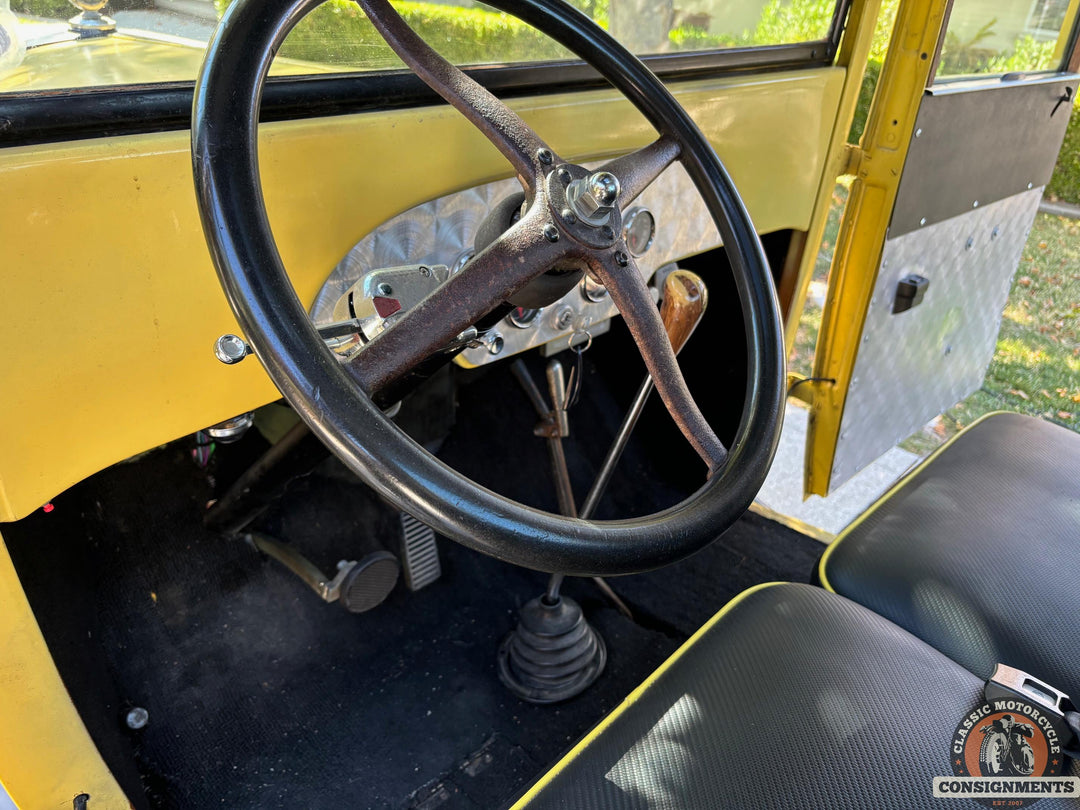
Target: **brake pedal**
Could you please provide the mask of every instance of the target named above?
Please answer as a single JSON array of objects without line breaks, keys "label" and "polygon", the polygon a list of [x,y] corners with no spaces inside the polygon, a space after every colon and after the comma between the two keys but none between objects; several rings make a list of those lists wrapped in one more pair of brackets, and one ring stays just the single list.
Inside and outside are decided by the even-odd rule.
[{"label": "brake pedal", "polygon": [[401,561],[406,585],[411,591],[415,592],[437,580],[441,574],[441,568],[434,530],[406,512],[400,512],[400,520],[403,533]]}]

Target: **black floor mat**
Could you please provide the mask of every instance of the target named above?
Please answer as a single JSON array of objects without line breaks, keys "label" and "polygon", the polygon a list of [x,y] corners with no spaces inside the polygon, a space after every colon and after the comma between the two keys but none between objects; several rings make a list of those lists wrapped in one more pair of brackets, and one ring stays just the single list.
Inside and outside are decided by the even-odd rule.
[{"label": "black floor mat", "polygon": [[[129,463],[110,468],[54,500],[55,510],[4,527],[4,534],[51,650],[96,742],[129,793],[145,790],[145,806],[172,808],[368,807],[487,808],[506,804],[617,703],[727,599],[748,585],[771,579],[807,580],[821,545],[774,523],[749,515],[719,541],[687,562],[656,573],[614,580],[641,619],[634,624],[607,605],[588,581],[570,580],[566,586],[608,643],[609,663],[601,680],[577,699],[558,707],[533,707],[510,696],[497,681],[495,662],[498,643],[515,622],[514,608],[541,592],[546,578],[441,541],[444,571],[442,579],[415,595],[399,586],[384,605],[356,616],[322,602],[283,569],[243,544],[205,532],[199,519],[214,488],[180,442]],[[395,516],[333,462],[295,483],[262,523],[309,554],[325,570],[349,553],[350,536],[391,526]],[[542,443],[525,434],[520,453],[498,478],[502,488],[551,507],[550,489],[533,465],[546,463]],[[445,452],[468,464],[491,424],[465,422],[448,441]],[[640,501],[628,479],[644,463],[643,450],[631,449],[607,509]],[[595,401],[581,415],[599,425],[590,441],[600,446],[612,420]],[[149,725],[135,733],[124,728],[123,713],[133,705],[148,709]],[[588,480],[596,458],[576,449],[570,453],[576,480]],[[504,407],[506,420],[532,421],[526,407]],[[645,482],[658,501],[670,500],[678,491]],[[462,392],[463,399],[487,396],[482,385]]]},{"label": "black floor mat", "polygon": [[824,544],[784,528],[772,521],[748,512],[724,534],[703,551],[683,561],[647,574],[621,577],[610,581],[620,595],[634,604],[643,622],[666,628],[676,634],[688,636],[693,633],[732,598],[747,588],[764,582],[783,581],[810,581],[810,574],[824,550]]}]

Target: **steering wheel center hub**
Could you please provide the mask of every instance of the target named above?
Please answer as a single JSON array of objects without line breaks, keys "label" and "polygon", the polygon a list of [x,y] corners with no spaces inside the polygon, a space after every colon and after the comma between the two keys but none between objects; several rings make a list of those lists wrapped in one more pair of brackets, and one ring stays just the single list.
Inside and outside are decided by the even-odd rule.
[{"label": "steering wheel center hub", "polygon": [[584,178],[572,181],[566,190],[568,199],[573,210],[583,222],[598,227],[606,223],[620,193],[620,183],[615,175],[607,171],[597,171]]},{"label": "steering wheel center hub", "polygon": [[[622,229],[622,216],[617,204],[619,189],[618,180],[608,172],[591,172],[583,167],[564,163],[547,175],[545,184],[550,208],[556,214],[561,231],[591,250],[605,250],[614,247]],[[597,194],[593,195],[594,179],[599,175],[605,175],[613,182],[607,183],[603,178],[596,184]],[[602,204],[598,197],[609,202]]]}]

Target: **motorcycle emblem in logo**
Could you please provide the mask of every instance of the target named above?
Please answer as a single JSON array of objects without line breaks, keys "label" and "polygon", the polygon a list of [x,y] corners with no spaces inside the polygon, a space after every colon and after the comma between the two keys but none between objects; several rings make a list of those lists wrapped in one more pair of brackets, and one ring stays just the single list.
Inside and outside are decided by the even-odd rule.
[{"label": "motorcycle emblem in logo", "polygon": [[979,731],[983,736],[980,746],[979,763],[982,775],[987,776],[1002,775],[1031,776],[1035,769],[1035,757],[1034,752],[1028,740],[1034,737],[1035,731],[1032,725],[1019,721],[1010,714],[1006,713],[980,728]]},{"label": "motorcycle emblem in logo", "polygon": [[[954,776],[962,778],[951,785],[944,786],[953,797],[974,799],[987,806],[1003,806],[999,791],[1010,792],[1008,807],[1026,807],[1057,791],[1054,785],[1036,786],[1036,782],[1051,782],[1046,777],[1060,777],[1065,770],[1068,760],[1062,751],[1056,723],[1045,711],[1023,700],[994,700],[993,705],[985,704],[963,718],[954,734],[950,751]],[[1067,776],[1062,780],[1064,793],[1076,797],[1066,783],[1074,781]],[[995,793],[992,798],[985,793]]]}]

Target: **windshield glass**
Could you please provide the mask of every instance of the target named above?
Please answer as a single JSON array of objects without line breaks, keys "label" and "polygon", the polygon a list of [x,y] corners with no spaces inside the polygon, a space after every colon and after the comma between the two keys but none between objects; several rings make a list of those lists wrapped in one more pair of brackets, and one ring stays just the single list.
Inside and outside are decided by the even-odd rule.
[{"label": "windshield glass", "polygon": [[[14,18],[0,25],[27,48],[17,65],[0,66],[0,92],[194,80],[201,62],[203,49],[230,0],[114,0],[102,9],[100,0],[81,0],[82,14],[67,0],[10,0]],[[692,0],[675,4],[674,0],[572,0],[574,4],[638,55],[701,51],[822,41],[828,38],[836,11],[836,0]],[[394,4],[408,23],[447,58],[461,65],[507,64],[572,58],[563,48],[518,19],[471,0],[456,3],[403,1]],[[276,75],[394,69],[402,66],[352,0],[329,0],[310,12],[286,38],[271,73]],[[71,28],[106,25],[115,20],[116,32],[98,36],[81,36]]]}]

